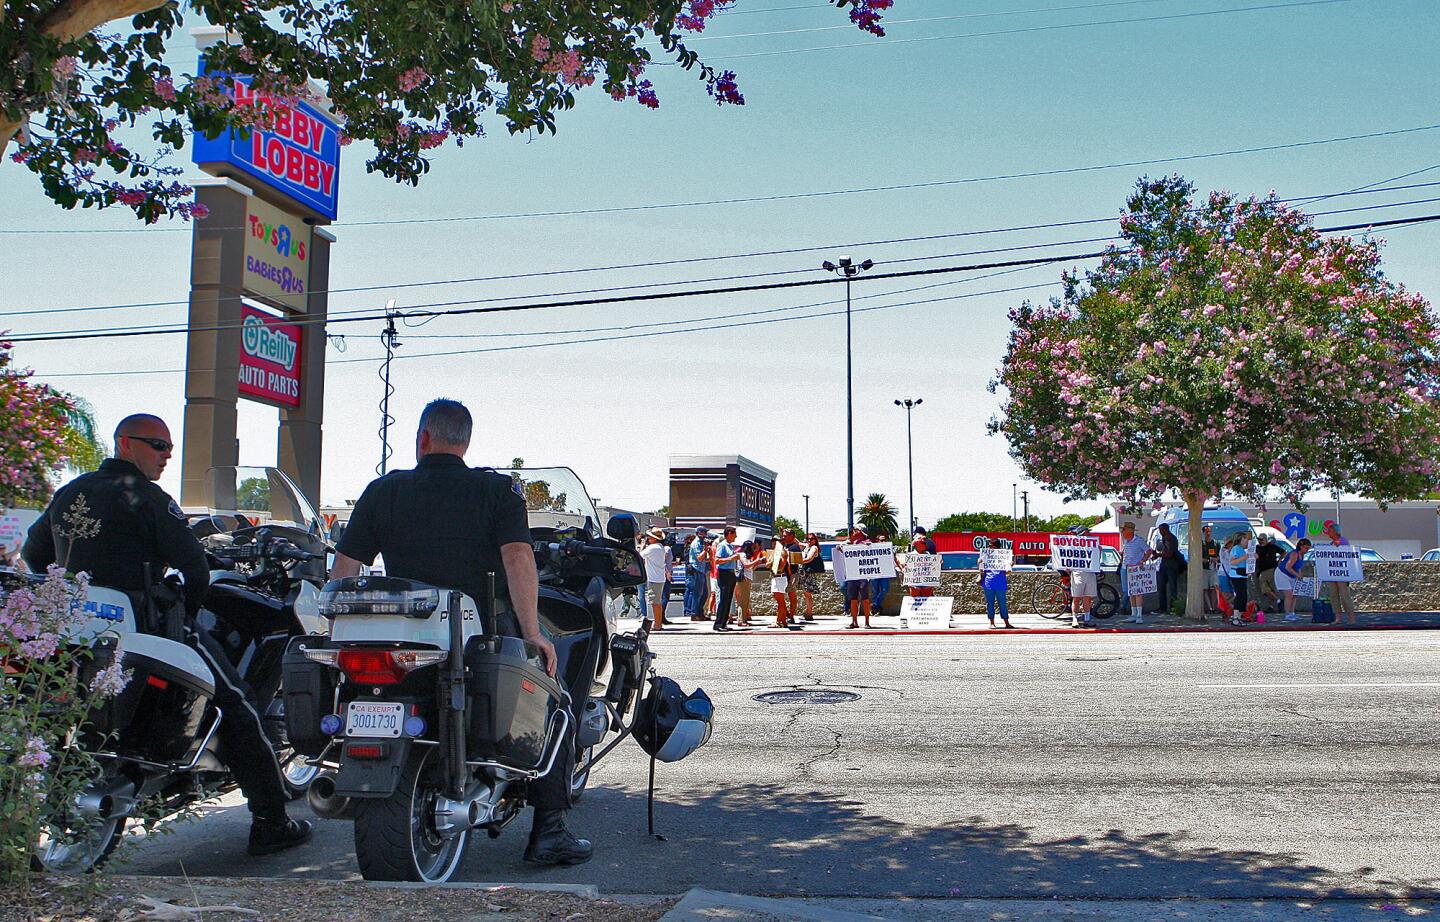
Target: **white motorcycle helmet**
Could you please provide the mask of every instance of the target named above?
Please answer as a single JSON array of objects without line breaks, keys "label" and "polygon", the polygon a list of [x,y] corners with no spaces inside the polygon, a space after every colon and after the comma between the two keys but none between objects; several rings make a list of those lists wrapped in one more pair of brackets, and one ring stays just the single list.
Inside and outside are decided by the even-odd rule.
[{"label": "white motorcycle helmet", "polygon": [[651,691],[638,707],[633,726],[634,736],[644,750],[657,760],[668,763],[682,760],[705,744],[711,735],[714,708],[711,700],[701,688],[687,696],[676,682],[666,677],[651,678]]}]

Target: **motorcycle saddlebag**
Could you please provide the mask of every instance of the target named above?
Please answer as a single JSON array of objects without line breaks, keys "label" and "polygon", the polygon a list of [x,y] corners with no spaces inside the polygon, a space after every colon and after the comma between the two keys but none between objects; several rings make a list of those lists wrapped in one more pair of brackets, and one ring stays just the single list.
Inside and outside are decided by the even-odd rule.
[{"label": "motorcycle saddlebag", "polygon": [[[88,748],[158,763],[188,763],[214,718],[208,707],[216,689],[198,673],[209,672],[197,654],[184,645],[147,634],[127,634],[120,645],[120,665],[131,674],[123,690],[92,711],[85,731]],[[95,674],[114,662],[115,644],[103,641],[93,647],[93,657],[85,667],[87,685]]]},{"label": "motorcycle saddlebag", "polygon": [[546,735],[552,713],[563,704],[561,687],[548,676],[522,639],[504,636],[489,635],[471,637],[465,646],[465,661],[469,674],[467,690],[470,714],[467,739],[470,758],[495,762],[518,769],[531,770],[541,767],[545,756]]},{"label": "motorcycle saddlebag", "polygon": [[296,751],[308,756],[317,756],[331,740],[320,729],[321,718],[334,711],[335,672],[332,668],[309,659],[304,654],[305,648],[325,646],[325,640],[315,637],[295,637],[289,642],[282,661],[285,723],[288,741]]}]

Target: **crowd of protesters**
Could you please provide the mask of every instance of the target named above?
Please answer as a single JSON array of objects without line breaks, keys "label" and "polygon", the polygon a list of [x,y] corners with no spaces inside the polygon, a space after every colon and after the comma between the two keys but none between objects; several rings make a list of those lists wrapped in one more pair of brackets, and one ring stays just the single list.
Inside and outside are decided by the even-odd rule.
[{"label": "crowd of protesters", "polygon": [[[729,525],[716,534],[701,526],[676,546],[662,529],[651,529],[640,540],[647,580],[645,599],[654,630],[664,630],[674,564],[683,561],[684,583],[683,617],[693,622],[712,622],[712,631],[721,632],[754,625],[753,587],[758,574],[768,570],[776,616],[772,628],[795,631],[814,621],[814,597],[826,568],[819,536],[809,532],[802,542],[793,530],[784,528],[768,548],[760,539],[737,541],[737,529]],[[1303,538],[1288,553],[1267,533],[1235,532],[1219,543],[1208,524],[1202,528],[1201,560],[1206,615],[1220,614],[1238,622],[1244,612],[1253,620],[1255,612],[1283,613],[1284,621],[1297,621],[1296,596],[1311,541]],[[1120,531],[1120,594],[1129,608],[1128,623],[1145,624],[1145,595],[1130,592],[1128,568],[1149,564],[1156,568],[1156,607],[1149,615],[1167,615],[1183,597],[1183,578],[1188,566],[1177,536],[1162,522],[1149,543],[1137,535],[1133,522],[1123,522]],[[841,585],[849,629],[870,628],[891,587],[888,579],[850,579]],[[1072,626],[1092,626],[1099,573],[1075,570],[1064,573],[1070,591]],[[978,573],[990,626],[1010,628],[1007,571],[981,568]],[[1358,617],[1348,582],[1325,582],[1342,623],[1356,624]],[[888,534],[871,535],[859,525],[848,536],[849,545],[888,543]],[[923,529],[918,529],[908,549],[915,554],[936,554],[936,548]],[[1326,523],[1324,534],[1332,545],[1349,545],[1334,523]],[[935,587],[906,586],[910,597],[933,597]],[[905,575],[904,554],[895,560],[897,574]]]}]

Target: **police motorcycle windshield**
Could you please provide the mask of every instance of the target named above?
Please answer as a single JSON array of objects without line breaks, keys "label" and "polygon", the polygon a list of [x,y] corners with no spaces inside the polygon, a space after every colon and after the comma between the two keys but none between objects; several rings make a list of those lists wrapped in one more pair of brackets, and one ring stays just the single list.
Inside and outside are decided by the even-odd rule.
[{"label": "police motorcycle windshield", "polygon": [[192,514],[212,516],[216,521],[210,524],[215,531],[231,531],[256,525],[269,524],[288,526],[328,539],[323,520],[299,488],[284,472],[272,467],[229,466],[209,468],[205,476],[205,494],[209,500],[205,510],[193,510]]},{"label": "police motorcycle windshield", "polygon": [[583,483],[569,467],[496,469],[499,473],[510,477],[515,491],[525,501],[530,527],[556,529],[581,528],[594,529],[600,520],[597,510]]}]

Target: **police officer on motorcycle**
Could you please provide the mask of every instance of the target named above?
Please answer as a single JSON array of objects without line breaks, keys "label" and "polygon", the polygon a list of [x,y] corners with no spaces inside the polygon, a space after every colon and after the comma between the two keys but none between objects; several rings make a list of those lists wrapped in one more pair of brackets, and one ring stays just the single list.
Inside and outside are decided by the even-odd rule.
[{"label": "police officer on motorcycle", "polygon": [[[499,631],[519,635],[542,651],[550,676],[557,673],[555,646],[540,632],[538,617],[538,581],[526,507],[509,478],[492,470],[468,468],[463,459],[471,438],[471,412],[456,400],[436,399],[421,414],[416,445],[417,467],[392,472],[370,483],[356,504],[338,546],[331,580],[357,575],[379,555],[384,557],[386,574],[460,590],[478,600],[489,592],[486,574],[495,573],[501,599],[508,587],[509,609],[499,612]],[[592,857],[591,842],[575,837],[565,826],[575,757],[573,739],[565,740],[550,773],[529,786],[527,798],[536,811],[524,860],[545,865],[580,864]]]},{"label": "police officer on motorcycle", "polygon": [[209,666],[216,679],[215,703],[224,713],[218,732],[220,755],[247,798],[253,816],[248,845],[250,855],[270,854],[301,844],[311,837],[310,823],[291,820],[285,811],[289,793],[273,747],[264,730],[251,690],[231,664],[218,643],[193,620],[205,598],[210,576],[204,550],[189,529],[179,505],[154,482],[161,476],[174,448],[167,425],[155,415],[137,414],[124,418],[115,430],[115,456],[105,460],[97,471],[82,475],[58,490],[46,510],[30,529],[21,556],[32,571],[41,572],[57,561],[70,572],[88,572],[95,584],[123,590],[142,603],[135,608],[145,629],[158,632],[160,618],[149,602],[171,591],[146,582],[159,579],[168,566],[179,571],[184,579],[184,628],[187,639]]}]

